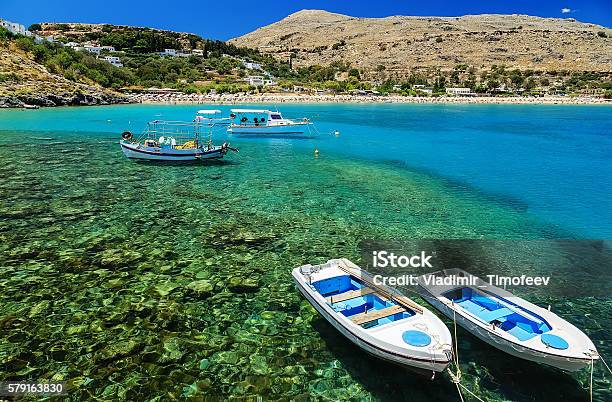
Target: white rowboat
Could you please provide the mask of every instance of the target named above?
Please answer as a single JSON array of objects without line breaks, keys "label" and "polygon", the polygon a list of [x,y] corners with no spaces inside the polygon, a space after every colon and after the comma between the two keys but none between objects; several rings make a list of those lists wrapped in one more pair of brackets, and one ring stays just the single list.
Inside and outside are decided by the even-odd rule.
[{"label": "white rowboat", "polygon": [[449,330],[436,315],[389,287],[376,285],[371,275],[346,259],[335,259],[321,265],[305,265],[294,269],[292,274],[299,290],[320,314],[350,341],[372,355],[403,366],[435,372],[442,372],[452,360],[452,340]]},{"label": "white rowboat", "polygon": [[576,371],[590,365],[599,358],[593,342],[580,330],[552,312],[537,306],[460,269],[449,269],[418,277],[419,292],[429,303],[475,336],[495,347],[516,357],[556,367],[568,371]]}]

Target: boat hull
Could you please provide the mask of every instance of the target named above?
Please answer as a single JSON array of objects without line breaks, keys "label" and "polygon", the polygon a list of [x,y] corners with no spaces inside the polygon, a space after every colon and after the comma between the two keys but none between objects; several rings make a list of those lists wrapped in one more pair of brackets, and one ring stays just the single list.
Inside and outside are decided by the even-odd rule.
[{"label": "boat hull", "polygon": [[266,135],[272,134],[281,135],[297,135],[304,134],[307,130],[310,123],[294,123],[296,124],[273,125],[269,126],[263,125],[239,125],[233,124],[228,127],[227,132],[235,134],[243,134]]},{"label": "boat hull", "polygon": [[513,356],[534,362],[552,366],[563,370],[572,372],[585,368],[591,364],[591,359],[582,359],[556,355],[551,353],[543,353],[540,351],[526,347],[517,343],[511,342],[501,337],[494,332],[486,329],[468,319],[459,313],[455,313],[453,309],[434,296],[429,293],[426,289],[419,287],[421,291],[421,296],[434,307],[452,320],[455,319],[456,323],[483,341],[496,348]]},{"label": "boat hull", "polygon": [[139,144],[120,141],[121,148],[125,156],[131,159],[158,161],[169,161],[178,162],[176,161],[188,162],[211,159],[219,159],[224,157],[227,152],[227,148],[220,146],[216,146],[209,149],[200,148],[187,149],[183,150],[153,147],[149,147]]},{"label": "boat hull", "polygon": [[298,272],[299,268],[296,268],[292,274],[296,283],[297,287],[302,294],[317,311],[322,316],[343,335],[353,343],[371,355],[384,360],[422,373],[429,372],[443,372],[450,363],[450,357],[440,351],[434,356],[430,350],[423,350],[419,352],[413,352],[409,355],[405,350],[381,341],[370,335],[369,336],[345,324],[336,312],[326,304],[322,304],[317,300],[314,292],[309,288],[307,284]]}]

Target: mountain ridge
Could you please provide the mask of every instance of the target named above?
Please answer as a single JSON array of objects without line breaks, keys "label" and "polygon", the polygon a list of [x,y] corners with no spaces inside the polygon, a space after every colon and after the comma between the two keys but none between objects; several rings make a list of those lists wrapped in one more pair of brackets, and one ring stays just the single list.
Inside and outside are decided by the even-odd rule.
[{"label": "mountain ridge", "polygon": [[404,75],[415,69],[451,69],[458,64],[477,66],[505,65],[511,68],[549,70],[588,71],[612,71],[612,30],[596,24],[579,22],[574,19],[548,18],[516,14],[484,14],[453,17],[393,16],[381,18],[352,17],[320,10],[301,10],[279,21],[229,41],[235,45],[256,48],[261,52],[287,61],[291,54],[295,66],[327,65],[335,60],[349,61],[353,66],[369,71],[376,70],[380,64],[391,74]]}]

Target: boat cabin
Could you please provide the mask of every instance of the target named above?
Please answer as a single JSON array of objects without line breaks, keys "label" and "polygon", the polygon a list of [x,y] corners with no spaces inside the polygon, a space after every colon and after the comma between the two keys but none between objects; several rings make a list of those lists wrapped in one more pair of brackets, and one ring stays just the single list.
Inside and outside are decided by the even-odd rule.
[{"label": "boat cabin", "polygon": [[280,112],[261,109],[232,109],[229,117],[233,120],[233,124],[246,125],[265,125],[270,126],[277,125],[294,124],[293,120],[285,119]]}]

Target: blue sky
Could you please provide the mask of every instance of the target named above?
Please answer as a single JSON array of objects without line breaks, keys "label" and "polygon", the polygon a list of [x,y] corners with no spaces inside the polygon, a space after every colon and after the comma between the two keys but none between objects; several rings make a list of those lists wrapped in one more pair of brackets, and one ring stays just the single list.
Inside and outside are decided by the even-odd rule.
[{"label": "blue sky", "polygon": [[302,9],[320,9],[360,17],[382,17],[392,15],[450,16],[487,13],[516,13],[550,17],[565,17],[612,27],[612,0],[567,1],[563,0],[450,0],[425,1],[405,0],[327,0],[270,0],[196,1],[178,0],[170,1],[148,0],[106,0],[102,1],[72,0],[0,0],[0,17],[27,25],[40,21],[106,23],[143,26],[196,33],[208,38],[227,39],[238,36],[283,18],[289,14]]}]

